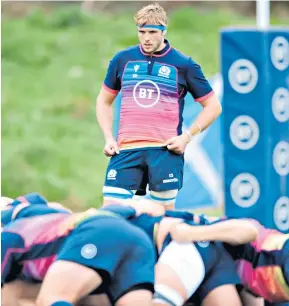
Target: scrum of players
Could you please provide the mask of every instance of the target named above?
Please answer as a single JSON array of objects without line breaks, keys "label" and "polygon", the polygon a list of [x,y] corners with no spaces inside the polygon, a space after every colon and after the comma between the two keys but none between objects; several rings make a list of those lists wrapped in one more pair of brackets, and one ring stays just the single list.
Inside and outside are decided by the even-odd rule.
[{"label": "scrum of players", "polygon": [[104,306],[172,306],[191,305],[214,306],[260,306],[266,301],[276,303],[289,301],[289,236],[272,229],[267,229],[255,220],[249,219],[212,218],[181,211],[165,211],[164,207],[146,200],[121,200],[97,209],[92,208],[82,212],[73,212],[58,203],[48,201],[39,194],[32,193],[15,199],[1,198],[1,293],[3,306],[91,306],[95,305]]}]

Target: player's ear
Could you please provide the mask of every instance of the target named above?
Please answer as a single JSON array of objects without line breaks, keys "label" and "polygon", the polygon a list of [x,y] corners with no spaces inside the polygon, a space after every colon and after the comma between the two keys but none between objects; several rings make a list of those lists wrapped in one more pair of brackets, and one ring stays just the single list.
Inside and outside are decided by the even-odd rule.
[{"label": "player's ear", "polygon": [[162,33],[163,36],[165,36],[167,32],[167,30],[164,30]]}]

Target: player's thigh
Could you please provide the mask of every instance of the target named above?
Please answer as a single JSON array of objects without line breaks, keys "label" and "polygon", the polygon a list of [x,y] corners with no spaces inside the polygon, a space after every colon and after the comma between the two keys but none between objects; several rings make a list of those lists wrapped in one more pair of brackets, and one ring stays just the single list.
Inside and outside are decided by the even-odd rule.
[{"label": "player's thigh", "polygon": [[143,179],[144,171],[144,151],[121,151],[120,153],[113,156],[111,158],[107,168],[104,186],[103,191],[104,197],[114,197],[118,196],[127,197],[131,197],[134,195],[127,192],[119,193],[117,189],[113,188],[118,188],[129,191],[139,189]]},{"label": "player's thigh", "polygon": [[[129,241],[130,247],[127,251],[125,258],[118,266],[114,274],[111,285],[109,287],[110,296],[113,302],[122,305],[123,301],[126,300],[126,296],[131,293],[129,296],[137,297],[140,292],[146,292],[151,293],[153,292],[154,276],[154,269],[156,261],[156,254],[155,249],[151,241],[145,232],[139,228],[131,224],[130,224],[132,233]],[[149,294],[145,294],[145,296],[152,296]],[[132,292],[137,292],[133,294]]]},{"label": "player's thigh", "polygon": [[242,290],[240,294],[240,295],[243,305],[250,306],[264,306],[264,299],[262,298],[256,297],[251,294],[245,290]]},{"label": "player's thigh", "polygon": [[2,305],[5,306],[14,306],[20,304],[26,303],[26,304],[30,303],[34,303],[40,289],[41,284],[34,284],[30,283],[20,280],[16,280],[9,283],[5,284],[1,290]]},{"label": "player's thigh", "polygon": [[155,191],[151,190],[150,193],[150,197],[153,202],[157,204],[155,205],[160,205],[164,206],[165,210],[174,210],[175,206],[175,204],[178,192],[178,188],[173,190],[159,191]]},{"label": "player's thigh", "polygon": [[156,266],[155,287],[154,303],[157,305],[162,303],[178,305],[182,305],[197,289],[203,280],[205,275],[205,268],[203,260],[194,244],[190,243],[186,244],[181,244],[173,241],[166,247],[160,257]]},{"label": "player's thigh", "polygon": [[[202,243],[196,243],[201,253],[203,249],[204,254],[209,255],[210,253],[206,253],[206,249],[209,251],[211,247],[212,251],[211,252],[213,256],[211,265],[206,271],[206,275],[204,280],[200,286],[196,295],[197,301],[204,301],[215,289],[224,287],[230,288],[231,296],[235,303],[234,305],[239,305],[240,301],[237,289],[242,289],[241,281],[237,273],[235,262],[233,260],[220,243],[212,243],[207,247],[202,247]],[[210,257],[208,257],[204,260],[207,262]]]},{"label": "player's thigh", "polygon": [[3,295],[1,296],[8,295],[6,296],[14,295],[15,297],[29,299],[35,299],[37,296],[39,292],[41,285],[42,284],[36,284],[28,282],[23,280],[18,279],[16,280],[5,284],[1,291]]},{"label": "player's thigh", "polygon": [[131,291],[127,293],[118,300],[115,304],[117,306],[151,306],[153,305],[152,300],[153,293],[149,290],[139,289],[137,290]]},{"label": "player's thigh", "polygon": [[93,294],[84,298],[76,304],[78,305],[76,306],[112,306],[111,302],[107,295],[105,294]]},{"label": "player's thigh", "polygon": [[[58,298],[70,302],[75,302],[97,289],[99,293],[103,293],[110,283],[119,264],[123,260],[131,245],[129,240],[130,228],[131,224],[120,218],[104,217],[90,218],[76,227],[66,239],[56,257],[56,261],[50,268],[44,280],[41,294],[42,302],[50,291]],[[57,279],[57,274],[63,285],[55,286]],[[66,269],[70,272],[65,274]],[[115,241],[119,242],[116,245]]]},{"label": "player's thigh", "polygon": [[242,303],[235,285],[229,285],[224,285],[216,287],[216,288],[209,292],[202,302],[201,306],[233,306],[231,305],[238,306],[242,306]]},{"label": "player's thigh", "polygon": [[36,303],[37,306],[49,306],[57,301],[66,301],[74,304],[82,298],[89,294],[92,291],[101,284],[102,280],[101,276],[94,270],[77,263],[66,261],[61,260],[54,262],[48,270],[46,275],[43,281]]},{"label": "player's thigh", "polygon": [[[166,149],[161,149],[157,150],[147,150],[146,161],[148,167],[149,189],[155,192],[167,191],[174,190],[179,190],[182,186],[183,177],[184,157]],[[153,198],[157,195],[152,194]],[[155,199],[160,201],[161,199]]]}]

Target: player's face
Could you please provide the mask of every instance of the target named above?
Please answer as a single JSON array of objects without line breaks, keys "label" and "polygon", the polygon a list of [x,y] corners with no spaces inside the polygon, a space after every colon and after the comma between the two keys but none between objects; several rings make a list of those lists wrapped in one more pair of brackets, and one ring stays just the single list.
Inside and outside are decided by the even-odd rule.
[{"label": "player's face", "polygon": [[163,32],[160,30],[155,29],[151,28],[142,28],[138,29],[138,35],[141,45],[143,49],[146,53],[152,53],[160,50],[158,50],[161,46],[163,42],[164,38]]}]

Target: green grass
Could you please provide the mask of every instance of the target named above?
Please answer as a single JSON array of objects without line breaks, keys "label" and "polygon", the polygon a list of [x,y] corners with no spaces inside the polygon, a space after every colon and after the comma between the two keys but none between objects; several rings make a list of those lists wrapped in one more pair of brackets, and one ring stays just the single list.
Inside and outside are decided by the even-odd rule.
[{"label": "green grass", "polygon": [[[101,189],[108,160],[102,153],[104,142],[95,119],[95,98],[101,86],[109,59],[120,49],[137,43],[136,30],[132,20],[132,12],[127,12],[120,15],[96,14],[92,16],[85,16],[80,13],[79,8],[73,6],[68,9],[58,9],[49,14],[45,14],[38,10],[33,11],[23,19],[2,19],[2,195],[11,197],[37,190],[51,200],[58,200],[71,207],[98,206],[101,198]],[[192,57],[201,64],[206,75],[210,76],[219,70],[219,29],[225,26],[247,24],[254,25],[254,20],[239,16],[227,11],[215,11],[199,13],[191,8],[184,8],[170,13],[170,24],[168,37],[172,45]],[[286,23],[279,20],[273,20],[273,24]]]}]

